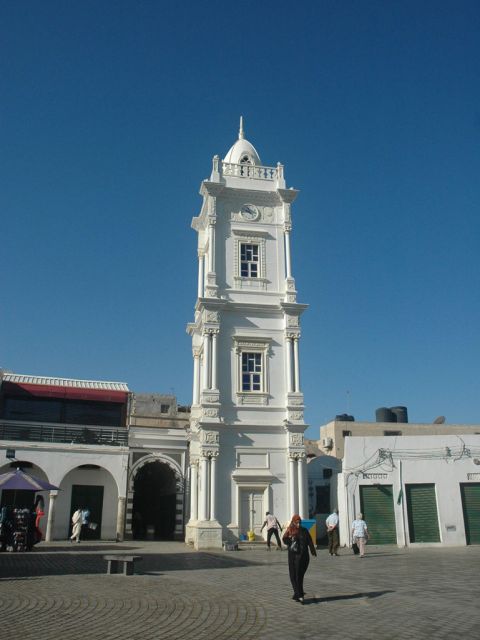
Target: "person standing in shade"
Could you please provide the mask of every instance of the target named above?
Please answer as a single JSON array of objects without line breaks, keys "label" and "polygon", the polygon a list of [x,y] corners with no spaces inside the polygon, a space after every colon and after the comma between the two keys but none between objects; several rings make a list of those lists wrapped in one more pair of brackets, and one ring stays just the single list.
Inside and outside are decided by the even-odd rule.
[{"label": "person standing in shade", "polygon": [[42,533],[40,529],[40,522],[42,518],[45,514],[44,507],[44,501],[42,495],[37,495],[36,498],[34,507],[35,517],[35,532],[36,542],[40,542],[42,538]]},{"label": "person standing in shade", "polygon": [[329,552],[331,556],[338,556],[339,538],[339,533],[338,528],[339,522],[338,509],[334,509],[332,513],[328,516],[326,520],[326,524],[328,540],[328,544]]},{"label": "person standing in shade", "polygon": [[90,518],[90,510],[88,507],[84,507],[83,509],[82,507],[82,529],[83,537],[87,539],[89,526]]},{"label": "person standing in shade", "polygon": [[270,550],[270,544],[272,535],[274,535],[277,543],[277,550],[282,550],[282,548],[278,530],[282,531],[282,528],[276,517],[268,511],[266,513],[266,518],[260,530],[263,531],[264,527],[267,526],[267,549]]},{"label": "person standing in shade", "polygon": [[72,526],[72,534],[69,541],[73,542],[74,540],[78,543],[80,543],[80,539],[82,528],[83,520],[83,516],[82,509],[79,507],[74,513],[71,520]]},{"label": "person standing in shade", "polygon": [[357,544],[360,552],[360,557],[364,557],[365,553],[365,549],[366,543],[369,537],[367,524],[363,519],[363,514],[359,513],[355,519],[352,524],[352,532],[353,542]]},{"label": "person standing in shade", "polygon": [[309,564],[309,551],[313,556],[317,556],[314,544],[309,533],[306,528],[301,526],[301,519],[299,515],[294,515],[291,520],[290,524],[283,535],[283,542],[288,546],[288,556],[289,574],[294,593],[292,599],[304,604],[304,590],[303,586],[305,574]]}]

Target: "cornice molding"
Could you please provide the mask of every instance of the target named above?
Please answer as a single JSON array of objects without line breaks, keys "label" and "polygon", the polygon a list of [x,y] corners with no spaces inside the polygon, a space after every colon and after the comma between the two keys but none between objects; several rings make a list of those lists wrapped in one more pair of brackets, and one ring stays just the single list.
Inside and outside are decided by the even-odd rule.
[{"label": "cornice molding", "polygon": [[225,184],[216,182],[212,182],[205,179],[201,184],[200,189],[200,195],[205,196],[209,195],[210,196],[217,197],[226,189]]},{"label": "cornice molding", "polygon": [[291,188],[287,189],[277,189],[277,192],[282,202],[288,203],[289,204],[293,203],[296,198],[298,195],[299,191],[295,189]]}]

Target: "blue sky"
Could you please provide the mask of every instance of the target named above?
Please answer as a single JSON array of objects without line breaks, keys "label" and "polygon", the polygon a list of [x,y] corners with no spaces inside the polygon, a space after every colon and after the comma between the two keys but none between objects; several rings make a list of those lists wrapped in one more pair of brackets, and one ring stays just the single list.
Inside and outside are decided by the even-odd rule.
[{"label": "blue sky", "polygon": [[247,138],[256,146],[265,165],[285,164],[287,184],[301,190],[294,208],[293,265],[300,301],[310,303],[302,325],[301,365],[310,437],[317,437],[319,425],[348,410],[359,420],[373,420],[377,406],[407,405],[410,421],[427,422],[442,414],[452,423],[479,423],[479,369],[480,57],[480,4],[475,1],[322,1],[293,3],[281,0],[261,3],[83,2],[3,2],[0,51],[1,219],[2,291],[0,345],[0,366],[19,373],[126,381],[133,391],[175,393],[180,403],[191,403],[191,344],[184,327],[193,317],[197,275],[196,236],[189,224],[200,208],[199,183],[210,174],[212,155],[224,155],[237,136],[239,115],[244,114]]}]

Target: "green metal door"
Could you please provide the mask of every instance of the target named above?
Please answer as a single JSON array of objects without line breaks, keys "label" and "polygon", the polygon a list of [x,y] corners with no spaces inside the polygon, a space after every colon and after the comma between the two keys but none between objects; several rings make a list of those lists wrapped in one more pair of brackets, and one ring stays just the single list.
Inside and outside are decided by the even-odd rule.
[{"label": "green metal door", "polygon": [[409,538],[411,543],[427,542],[440,542],[436,496],[434,484],[410,484],[405,487],[406,491],[409,533]]},{"label": "green metal door", "polygon": [[380,485],[374,486],[368,485],[360,485],[360,498],[361,510],[368,527],[369,539],[372,544],[396,544],[397,541],[396,534],[392,485]]},{"label": "green metal door", "polygon": [[461,485],[461,491],[466,540],[468,545],[475,544],[480,544],[480,483],[466,483]]}]

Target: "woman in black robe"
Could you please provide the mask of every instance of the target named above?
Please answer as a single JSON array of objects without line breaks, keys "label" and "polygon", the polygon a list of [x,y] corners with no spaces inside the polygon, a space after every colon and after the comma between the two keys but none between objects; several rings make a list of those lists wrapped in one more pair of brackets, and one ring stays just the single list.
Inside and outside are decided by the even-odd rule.
[{"label": "woman in black robe", "polygon": [[292,599],[304,603],[304,596],[303,583],[305,574],[309,564],[309,550],[312,555],[317,556],[316,551],[310,535],[307,529],[301,526],[301,519],[299,515],[294,515],[291,520],[290,524],[283,536],[283,542],[288,548],[288,555],[289,573],[291,582],[294,592]]}]

